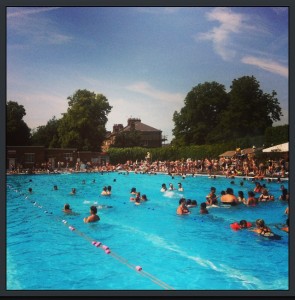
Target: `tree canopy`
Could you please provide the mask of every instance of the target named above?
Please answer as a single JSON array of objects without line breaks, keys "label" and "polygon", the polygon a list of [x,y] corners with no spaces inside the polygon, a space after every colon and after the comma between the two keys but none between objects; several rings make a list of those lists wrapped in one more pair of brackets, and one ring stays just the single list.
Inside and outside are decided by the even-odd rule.
[{"label": "tree canopy", "polygon": [[80,150],[89,151],[100,151],[102,143],[105,138],[106,131],[105,126],[107,122],[107,116],[110,112],[112,108],[104,95],[95,93],[84,89],[85,90],[77,90],[73,95],[68,97],[68,106],[67,113],[64,113],[59,123],[58,131],[60,146],[64,148],[69,147],[75,147]]},{"label": "tree canopy", "polygon": [[60,143],[58,133],[58,128],[60,121],[61,120],[57,120],[55,116],[50,120],[48,121],[46,125],[44,125],[37,127],[37,129],[32,132],[32,145],[42,145],[47,148],[58,148],[60,147]]},{"label": "tree canopy", "polygon": [[23,105],[19,105],[17,102],[13,101],[8,101],[6,105],[6,144],[10,146],[23,145],[29,145],[30,143],[30,129],[26,123],[24,122],[23,118],[26,114],[25,109]]},{"label": "tree canopy", "polygon": [[225,142],[229,139],[234,139],[240,137],[259,135],[264,134],[266,128],[271,127],[274,121],[279,121],[282,115],[278,100],[274,91],[270,94],[264,93],[260,88],[259,82],[252,76],[245,76],[238,79],[234,79],[231,86],[231,90],[227,93],[224,86],[214,82],[206,82],[195,87],[188,93],[184,101],[184,106],[179,113],[175,111],[173,116],[173,120],[175,124],[173,131],[175,137],[171,143],[178,145],[198,145]]}]

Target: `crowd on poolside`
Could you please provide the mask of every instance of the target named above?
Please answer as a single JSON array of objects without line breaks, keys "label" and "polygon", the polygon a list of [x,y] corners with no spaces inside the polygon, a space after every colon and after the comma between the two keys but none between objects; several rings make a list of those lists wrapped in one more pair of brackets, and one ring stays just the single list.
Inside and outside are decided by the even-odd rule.
[{"label": "crowd on poolside", "polygon": [[270,177],[278,177],[283,178],[288,177],[288,170],[289,166],[288,162],[283,157],[276,161],[269,159],[267,161],[258,163],[255,157],[236,157],[230,158],[222,157],[218,159],[211,159],[207,158],[203,159],[193,160],[189,158],[185,160],[165,161],[161,161],[157,160],[153,161],[148,160],[135,161],[127,160],[125,164],[118,164],[114,165],[107,163],[103,165],[94,164],[90,162],[85,163],[78,162],[72,166],[68,164],[64,167],[58,163],[58,167],[54,168],[50,163],[44,163],[39,167],[34,167],[28,170],[24,170],[20,164],[17,167],[11,166],[7,172],[7,174],[35,174],[73,172],[109,172],[120,171],[146,173],[164,173],[177,175],[196,174],[207,174],[210,176],[219,175],[223,175],[227,177],[236,176],[246,176],[259,178]]}]

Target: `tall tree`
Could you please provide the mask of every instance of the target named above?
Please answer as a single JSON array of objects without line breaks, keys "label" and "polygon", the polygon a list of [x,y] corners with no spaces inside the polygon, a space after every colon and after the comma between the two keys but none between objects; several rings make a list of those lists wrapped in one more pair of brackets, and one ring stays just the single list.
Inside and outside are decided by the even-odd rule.
[{"label": "tall tree", "polygon": [[32,132],[32,144],[35,145],[41,145],[46,147],[47,148],[59,148],[60,146],[59,138],[58,133],[58,128],[60,121],[55,118],[55,116],[50,120],[48,121],[46,125],[41,126],[37,127],[37,129]]},{"label": "tall tree", "polygon": [[15,146],[30,145],[30,129],[26,123],[24,122],[23,118],[26,114],[25,109],[23,105],[19,105],[16,101],[8,101],[6,105],[6,118],[7,116],[6,125],[6,144],[10,146]]},{"label": "tall tree", "polygon": [[235,138],[247,136],[263,135],[267,127],[271,127],[274,121],[279,121],[282,114],[275,90],[270,94],[265,93],[260,89],[260,85],[254,76],[245,76],[238,79],[234,79],[231,86],[231,90],[229,94],[230,98],[230,102],[227,110],[223,112],[218,131],[222,133],[224,138]]},{"label": "tall tree", "polygon": [[61,147],[76,147],[80,150],[96,151],[100,151],[102,143],[105,137],[106,131],[105,126],[107,122],[107,116],[110,112],[112,108],[104,95],[95,93],[84,89],[85,90],[77,90],[73,95],[68,97],[68,109],[61,119],[58,129],[61,145]]},{"label": "tall tree", "polygon": [[173,120],[175,124],[173,131],[175,137],[172,143],[179,145],[190,145],[197,144],[201,145],[206,143],[208,134],[219,124],[222,111],[227,109],[229,98],[224,86],[216,82],[205,82],[194,87],[187,95],[184,101],[184,106],[179,113],[175,111],[173,116]]},{"label": "tall tree", "polygon": [[279,144],[289,141],[289,125],[280,125],[282,126],[268,127],[265,131],[265,146],[268,147]]}]

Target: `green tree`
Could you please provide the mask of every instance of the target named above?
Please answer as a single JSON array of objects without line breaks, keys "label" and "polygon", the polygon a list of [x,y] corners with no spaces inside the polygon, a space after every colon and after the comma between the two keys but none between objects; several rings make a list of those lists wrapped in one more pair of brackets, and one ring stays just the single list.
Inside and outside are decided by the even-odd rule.
[{"label": "green tree", "polygon": [[280,125],[282,126],[268,127],[265,131],[265,147],[270,147],[270,146],[279,144],[284,143],[289,141],[289,125]]},{"label": "green tree", "polygon": [[111,146],[114,147],[118,148],[133,147],[137,147],[141,146],[141,136],[139,132],[135,130],[131,130],[133,131],[123,131],[119,132],[116,136],[115,143]]},{"label": "green tree", "polygon": [[67,113],[64,113],[59,125],[58,131],[61,147],[75,147],[80,150],[91,151],[100,151],[102,143],[105,138],[106,132],[105,126],[107,122],[107,116],[110,112],[112,107],[105,96],[101,94],[96,94],[85,89],[83,90],[77,90],[73,95],[68,97],[68,108]]},{"label": "green tree", "polygon": [[173,115],[173,119],[175,126],[172,131],[175,138],[173,139],[172,144],[181,146],[183,145],[206,144],[209,133],[217,127],[220,122],[221,113],[228,108],[229,98],[224,86],[216,82],[205,82],[194,87],[187,95],[184,101],[184,106],[179,113],[175,111]]},{"label": "green tree", "polygon": [[24,106],[20,105],[16,102],[12,101],[8,101],[6,105],[6,144],[10,146],[15,146],[30,145],[30,129],[24,121],[23,118],[26,114]]},{"label": "green tree", "polygon": [[46,125],[41,126],[37,127],[37,129],[32,132],[32,145],[41,145],[46,147],[47,148],[59,148],[60,146],[59,138],[58,133],[58,128],[60,121],[55,118],[55,116],[50,120],[48,121]]},{"label": "green tree", "polygon": [[212,132],[212,136],[217,132],[222,133],[221,138],[219,137],[219,142],[222,139],[234,139],[239,137],[261,135],[265,132],[266,128],[271,127],[274,121],[279,121],[282,114],[275,90],[270,94],[265,93],[260,89],[260,85],[254,76],[245,76],[238,79],[234,79],[231,86],[231,91],[229,92],[230,100],[229,104],[226,110],[223,111],[221,120],[218,129]]}]

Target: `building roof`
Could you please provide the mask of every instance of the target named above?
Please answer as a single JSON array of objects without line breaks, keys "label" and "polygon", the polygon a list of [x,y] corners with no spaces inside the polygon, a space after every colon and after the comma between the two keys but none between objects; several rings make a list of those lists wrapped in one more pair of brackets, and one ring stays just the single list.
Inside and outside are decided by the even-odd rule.
[{"label": "building roof", "polygon": [[287,143],[280,144],[267,148],[266,148],[261,151],[266,152],[289,152],[289,142],[285,142]]},{"label": "building roof", "polygon": [[227,151],[219,155],[219,157],[231,157],[235,155],[236,153],[236,151]]},{"label": "building roof", "polygon": [[[145,124],[140,121],[135,121],[134,124],[134,129],[138,131],[141,131],[156,132],[154,131],[158,132],[162,132],[162,131]],[[124,130],[122,131],[130,131],[132,126],[128,125],[122,129]]]}]

